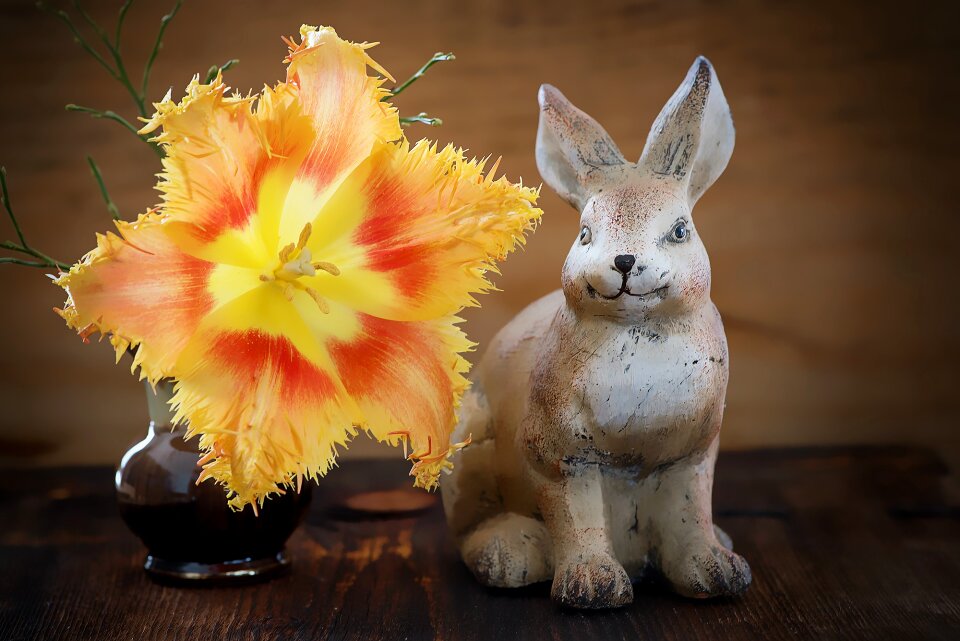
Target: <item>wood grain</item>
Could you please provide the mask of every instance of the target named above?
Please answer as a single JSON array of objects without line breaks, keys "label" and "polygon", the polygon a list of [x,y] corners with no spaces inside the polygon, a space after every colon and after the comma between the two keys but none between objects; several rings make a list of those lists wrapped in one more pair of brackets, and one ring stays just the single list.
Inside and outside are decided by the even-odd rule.
[{"label": "wood grain", "polygon": [[720,458],[715,499],[717,520],[732,536],[754,570],[754,584],[741,600],[693,601],[670,596],[649,583],[638,587],[635,603],[619,611],[591,613],[560,610],[549,599],[547,584],[515,591],[482,589],[461,564],[445,527],[439,506],[413,518],[363,519],[339,509],[351,495],[409,485],[404,464],[355,460],[334,471],[317,493],[307,523],[289,542],[294,564],[291,575],[269,583],[240,588],[180,589],[153,584],[140,568],[144,551],[116,515],[109,468],[66,468],[0,475],[0,638],[9,641],[201,639],[284,641],[331,639],[387,640],[594,639],[851,639],[946,640],[960,637],[960,506],[946,502],[940,486],[946,469],[930,452],[882,447],[728,453]]},{"label": "wood grain", "polygon": [[[280,35],[294,33],[301,22],[334,24],[345,38],[384,41],[374,55],[400,78],[437,50],[455,50],[458,61],[437,67],[398,101],[406,114],[425,110],[444,118],[444,127],[409,131],[461,144],[477,155],[503,155],[506,174],[538,184],[533,152],[538,84],[551,81],[604,125],[629,158],[639,154],[650,122],[698,53],[713,61],[733,111],[739,137],[730,167],[694,214],[713,261],[714,298],[726,320],[731,350],[731,379],[723,443],[729,447],[789,444],[910,441],[957,450],[960,397],[954,390],[960,348],[955,260],[960,250],[955,194],[960,130],[956,124],[960,51],[956,1],[768,3],[746,0],[664,2],[493,0],[451,3],[427,0],[399,3],[206,0],[187,3],[172,26],[151,87],[156,99],[171,85],[177,95],[192,74],[235,56],[242,60],[227,80],[244,91],[282,76]],[[24,0],[0,0],[0,69],[5,83],[0,108],[0,161],[8,167],[13,198],[30,238],[56,255],[74,260],[94,245],[93,232],[109,227],[108,217],[84,162],[86,153],[95,156],[124,215],[130,218],[156,201],[152,186],[157,159],[118,126],[62,111],[67,102],[123,110],[128,100],[121,89],[75,47],[60,25]],[[21,454],[17,462],[113,462],[142,431],[146,415],[139,386],[103,345],[83,346],[50,311],[63,297],[41,274],[21,268],[0,269],[0,287],[5,307],[0,335],[0,432]],[[556,287],[563,258],[578,229],[576,215],[553,194],[543,190],[544,223],[524,252],[506,262],[498,293],[485,297],[483,310],[468,311],[467,332],[484,347],[499,327],[528,302]],[[165,3],[142,3],[131,12],[124,48],[132,61],[144,59]],[[93,15],[109,22],[120,1],[89,0]]]}]

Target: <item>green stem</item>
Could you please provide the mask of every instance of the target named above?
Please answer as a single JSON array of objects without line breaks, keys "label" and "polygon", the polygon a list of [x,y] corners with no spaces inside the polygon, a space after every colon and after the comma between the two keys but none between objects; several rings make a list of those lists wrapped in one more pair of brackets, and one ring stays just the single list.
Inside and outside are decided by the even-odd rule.
[{"label": "green stem", "polygon": [[121,39],[122,27],[128,11],[135,0],[127,0],[122,7],[121,7],[115,29],[114,41],[113,48],[119,52]]},{"label": "green stem", "polygon": [[63,22],[71,33],[78,45],[82,47],[89,54],[115,79],[121,80],[116,70],[94,49],[90,45],[81,35],[70,17],[65,11],[58,11],[54,10],[40,1],[37,5],[40,9],[46,11]]},{"label": "green stem", "polygon": [[126,119],[115,112],[109,110],[103,111],[75,104],[69,104],[64,108],[68,111],[78,112],[87,114],[94,118],[111,120],[117,122],[136,135],[142,141],[152,148],[158,156],[163,157],[163,151],[156,143],[152,142],[147,138],[139,134],[138,129]]},{"label": "green stem", "polygon": [[208,70],[205,79],[205,83],[208,84],[212,82],[216,77],[218,73],[222,73],[239,63],[239,59],[231,59],[219,66],[213,64]]},{"label": "green stem", "polygon": [[10,241],[4,241],[0,246],[15,251],[26,254],[43,261],[41,264],[13,257],[0,257],[0,263],[11,263],[37,267],[50,267],[69,270],[71,266],[66,263],[56,260],[30,246],[27,242],[17,219],[13,211],[7,187],[5,167],[0,167],[0,199],[13,225],[20,243],[19,245]]},{"label": "green stem", "polygon": [[113,58],[117,78],[132,97],[142,117],[146,116],[144,95],[137,92],[130,79],[119,51],[110,40],[106,33],[100,26],[85,10],[79,0],[73,0],[73,4],[76,11],[98,36]]},{"label": "green stem", "polygon": [[145,93],[138,93],[133,84],[127,72],[123,62],[122,57],[118,51],[112,50],[117,66],[119,78],[117,79],[121,82],[135,102],[138,111],[141,117],[147,118]]},{"label": "green stem", "polygon": [[429,117],[426,113],[422,112],[416,116],[410,117],[403,117],[399,118],[401,126],[408,126],[417,123],[424,124],[430,126],[438,126],[442,125],[442,120],[439,118]]},{"label": "green stem", "polygon": [[50,267],[47,263],[41,262],[29,261],[13,257],[0,257],[0,264],[8,263],[9,264],[17,264],[26,266],[43,268]]},{"label": "green stem", "polygon": [[[171,12],[161,18],[161,24],[155,40],[153,48],[145,66],[144,69],[141,87],[141,95],[145,96],[148,90],[149,80],[153,65],[161,46],[164,33],[171,20],[175,17],[182,4],[182,0],[177,0]],[[144,112],[143,117],[147,116]]]},{"label": "green stem", "polygon": [[2,241],[0,244],[0,248],[3,248],[22,253],[32,255],[29,251],[25,249],[20,245],[11,241]]},{"label": "green stem", "polygon": [[126,70],[120,51],[111,46],[110,49],[116,64],[120,81],[134,100],[141,117],[147,117],[146,106],[145,91],[138,93]]},{"label": "green stem", "polygon": [[97,35],[104,44],[110,49],[113,49],[112,44],[104,31],[97,22],[93,20],[91,16],[86,11],[78,0],[73,0],[73,5],[78,14],[80,15],[87,24]]},{"label": "green stem", "polygon": [[12,206],[10,202],[6,180],[6,171],[5,167],[0,167],[0,198],[2,198],[2,203],[11,220],[18,238],[24,249],[27,245],[24,235],[12,210]]},{"label": "green stem", "polygon": [[[35,257],[43,257],[45,261],[50,261],[65,268],[69,268],[69,265],[56,261],[33,249],[28,247],[26,248],[10,241],[0,242],[0,247],[21,253],[27,255]],[[52,266],[49,262],[45,262],[44,266]]]},{"label": "green stem", "polygon": [[110,197],[101,173],[97,165],[91,156],[87,156],[87,161],[93,175],[99,187],[102,196],[109,212],[115,220],[120,220],[120,215],[117,207]]},{"label": "green stem", "polygon": [[447,53],[437,52],[415,73],[403,83],[391,90],[391,95],[384,98],[387,99],[398,95],[424,75],[427,70],[435,64],[442,62],[455,60],[454,53]]},{"label": "green stem", "polygon": [[85,113],[95,118],[112,120],[120,124],[133,133],[142,138],[139,134],[137,128],[126,119],[115,112],[109,110],[103,111],[75,104],[69,104],[64,107],[68,111]]}]

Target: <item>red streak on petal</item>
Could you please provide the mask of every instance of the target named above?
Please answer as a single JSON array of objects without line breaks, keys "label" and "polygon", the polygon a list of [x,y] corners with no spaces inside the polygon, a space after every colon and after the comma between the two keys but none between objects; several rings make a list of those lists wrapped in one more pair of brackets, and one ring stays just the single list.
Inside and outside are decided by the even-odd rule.
[{"label": "red streak on petal", "polygon": [[[380,405],[413,431],[421,431],[444,424],[453,411],[450,378],[441,365],[436,353],[438,346],[437,338],[416,323],[395,322],[366,315],[359,315],[362,329],[358,337],[349,342],[331,342],[330,352],[348,393],[360,400],[372,401]],[[411,393],[411,384],[419,389]]]},{"label": "red streak on petal", "polygon": [[211,242],[226,230],[243,228],[248,222],[251,215],[256,212],[258,195],[262,181],[270,165],[270,160],[265,155],[256,164],[250,177],[240,193],[233,190],[228,184],[224,183],[219,194],[210,205],[205,206],[205,211],[198,212],[197,224],[193,228],[193,235],[200,241]]},{"label": "red streak on petal", "polygon": [[240,379],[253,381],[263,376],[272,376],[276,382],[281,402],[292,403],[332,399],[336,394],[335,386],[329,376],[302,355],[286,337],[265,334],[256,330],[248,330],[241,332],[230,332],[218,336],[212,351],[224,365],[234,371]]},{"label": "red streak on petal", "polygon": [[405,189],[399,181],[373,175],[365,187],[368,201],[369,215],[355,233],[354,241],[368,247],[367,255],[370,269],[383,272],[393,272],[394,283],[404,297],[416,298],[435,277],[435,268],[431,260],[431,248],[416,237],[412,230],[417,219],[429,215],[415,196]]},{"label": "red streak on petal", "polygon": [[397,247],[377,248],[368,251],[369,268],[376,271],[394,272],[394,285],[404,297],[417,299],[435,279],[435,266],[429,263],[430,253],[425,246],[409,246],[407,247]]}]

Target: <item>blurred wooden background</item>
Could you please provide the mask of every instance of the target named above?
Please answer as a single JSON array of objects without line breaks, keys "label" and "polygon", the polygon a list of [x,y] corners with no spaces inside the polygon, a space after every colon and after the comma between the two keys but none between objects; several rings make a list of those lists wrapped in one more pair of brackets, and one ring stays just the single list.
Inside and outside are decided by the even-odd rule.
[{"label": "blurred wooden background", "polygon": [[[714,298],[726,321],[731,351],[731,380],[723,442],[725,447],[848,442],[916,442],[958,456],[957,330],[958,216],[956,208],[960,42],[955,2],[761,2],[744,0],[656,2],[498,0],[431,2],[193,0],[172,23],[150,87],[155,100],[171,86],[178,97],[191,75],[236,56],[242,63],[226,75],[230,85],[245,91],[283,78],[281,35],[294,34],[302,22],[334,25],[344,38],[384,42],[372,55],[401,79],[436,51],[455,51],[458,61],[436,67],[398,101],[404,114],[427,111],[445,119],[442,129],[412,128],[407,135],[457,142],[477,155],[503,155],[502,169],[512,178],[539,184],[534,158],[537,86],[552,82],[605,126],[628,157],[638,156],[651,121],[699,52],[713,60],[733,111],[739,135],[729,170],[698,206],[695,216],[713,261]],[[133,113],[122,89],[74,45],[62,25],[26,1],[1,0],[0,5],[0,162],[8,168],[11,195],[30,242],[67,261],[81,256],[110,221],[83,158],[90,153],[100,164],[113,197],[128,218],[152,204],[157,157],[118,125],[63,111],[66,102]],[[113,462],[144,430],[146,413],[142,390],[106,345],[83,345],[50,310],[63,297],[41,272],[5,264],[0,271],[0,457],[16,463]],[[575,213],[544,189],[544,223],[523,253],[510,258],[498,283],[504,291],[485,297],[483,310],[468,312],[467,332],[483,346],[518,309],[558,285],[560,266],[578,227]],[[169,2],[142,2],[129,15],[123,50],[137,71]],[[96,19],[111,25],[121,0],[88,1]],[[6,220],[0,222],[0,238],[14,237]]]}]

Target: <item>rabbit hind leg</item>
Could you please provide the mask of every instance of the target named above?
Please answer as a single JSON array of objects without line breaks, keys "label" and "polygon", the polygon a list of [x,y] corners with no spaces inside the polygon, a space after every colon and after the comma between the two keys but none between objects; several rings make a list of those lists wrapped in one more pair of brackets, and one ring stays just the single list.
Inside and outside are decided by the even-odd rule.
[{"label": "rabbit hind leg", "polygon": [[502,457],[498,456],[495,431],[490,407],[481,381],[477,381],[463,398],[460,422],[453,433],[453,439],[461,441],[471,439],[471,444],[450,458],[454,465],[450,474],[441,478],[441,491],[449,528],[459,543],[463,560],[480,582],[494,587],[516,587],[551,579],[553,574],[552,545],[543,521],[504,510],[496,469]]},{"label": "rabbit hind leg", "polygon": [[487,519],[503,511],[502,503],[495,473],[496,460],[496,444],[491,423],[490,409],[481,383],[477,383],[464,395],[460,413],[460,420],[451,437],[452,441],[470,441],[469,445],[450,456],[454,467],[440,479],[440,488],[448,526],[458,541]]}]

